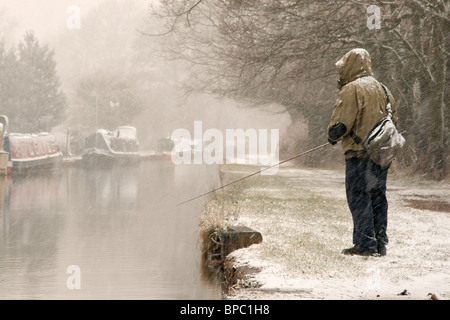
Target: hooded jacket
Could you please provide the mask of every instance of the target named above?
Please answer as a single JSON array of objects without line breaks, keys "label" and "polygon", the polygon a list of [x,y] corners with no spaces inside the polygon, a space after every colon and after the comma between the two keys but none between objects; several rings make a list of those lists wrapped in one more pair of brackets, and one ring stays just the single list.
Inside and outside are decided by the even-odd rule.
[{"label": "hooded jacket", "polygon": [[[342,140],[343,153],[350,151],[363,152],[364,150],[363,146],[356,143],[350,135],[350,130],[353,129],[357,136],[363,140],[377,122],[387,115],[386,106],[386,97],[383,89],[380,84],[373,76],[371,66],[371,60],[367,51],[363,49],[353,49],[345,54],[336,64],[336,67],[340,78],[338,82],[338,86],[340,90],[332,115],[330,123],[327,129],[329,141],[334,143]],[[392,117],[395,124],[397,121],[397,114],[396,105],[391,93],[388,89],[388,93],[392,109]]]}]

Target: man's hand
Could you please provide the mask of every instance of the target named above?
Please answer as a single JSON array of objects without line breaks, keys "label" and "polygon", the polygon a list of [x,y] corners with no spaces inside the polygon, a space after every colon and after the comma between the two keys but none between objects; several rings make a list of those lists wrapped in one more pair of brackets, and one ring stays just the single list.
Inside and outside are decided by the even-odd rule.
[{"label": "man's hand", "polygon": [[328,133],[328,142],[333,145],[334,145],[343,137],[347,130],[347,128],[345,124],[341,122],[337,122],[329,128]]}]

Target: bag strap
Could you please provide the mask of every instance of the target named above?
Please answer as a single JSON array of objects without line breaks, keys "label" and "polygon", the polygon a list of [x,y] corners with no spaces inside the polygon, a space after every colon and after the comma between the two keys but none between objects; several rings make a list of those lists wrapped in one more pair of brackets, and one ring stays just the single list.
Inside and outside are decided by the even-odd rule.
[{"label": "bag strap", "polygon": [[387,90],[387,89],[381,82],[380,84],[383,89],[385,93],[386,101],[386,111],[387,111],[390,118],[392,119],[392,109],[389,97]]},{"label": "bag strap", "polygon": [[[385,94],[386,100],[386,110],[388,114],[388,115],[392,120],[392,110],[390,101],[388,93],[386,88],[381,82],[380,84]],[[354,132],[353,128],[352,128],[349,133],[349,134],[351,137],[355,142],[355,143],[360,144],[362,143],[362,139]]]},{"label": "bag strap", "polygon": [[354,128],[352,128],[349,133],[349,134],[351,137],[355,142],[355,143],[359,144],[363,143],[362,142],[361,138],[357,135],[356,134],[353,129]]}]

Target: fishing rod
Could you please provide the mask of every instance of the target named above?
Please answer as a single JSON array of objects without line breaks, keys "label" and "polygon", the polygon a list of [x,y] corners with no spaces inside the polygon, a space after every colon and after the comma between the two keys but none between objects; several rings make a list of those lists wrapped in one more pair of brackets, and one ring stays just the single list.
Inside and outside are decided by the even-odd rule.
[{"label": "fishing rod", "polygon": [[195,197],[182,202],[177,204],[176,206],[180,206],[184,204],[192,201],[222,189],[236,183],[253,176],[258,174],[264,171],[292,160],[301,156],[303,156],[317,150],[322,148],[329,144],[330,143],[327,143],[323,144],[291,157],[271,166],[262,169],[249,175],[243,177],[239,179],[224,185],[220,187],[207,192]]}]

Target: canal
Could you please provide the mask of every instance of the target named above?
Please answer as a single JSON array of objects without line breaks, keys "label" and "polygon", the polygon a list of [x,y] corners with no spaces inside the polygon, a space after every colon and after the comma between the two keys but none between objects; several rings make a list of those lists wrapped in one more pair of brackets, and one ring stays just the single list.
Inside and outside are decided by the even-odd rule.
[{"label": "canal", "polygon": [[33,174],[25,176],[0,177],[0,299],[221,299],[221,285],[209,279],[203,267],[198,226],[202,203],[201,199],[176,207],[177,203],[207,191],[217,180],[216,167],[203,165],[174,166],[170,161],[152,161],[142,161],[137,167],[128,167],[90,170],[80,167],[65,167],[50,173]]}]

